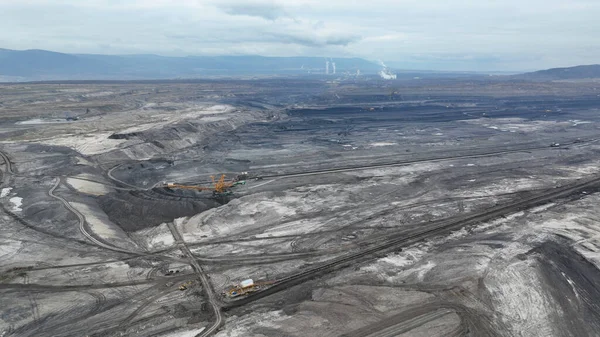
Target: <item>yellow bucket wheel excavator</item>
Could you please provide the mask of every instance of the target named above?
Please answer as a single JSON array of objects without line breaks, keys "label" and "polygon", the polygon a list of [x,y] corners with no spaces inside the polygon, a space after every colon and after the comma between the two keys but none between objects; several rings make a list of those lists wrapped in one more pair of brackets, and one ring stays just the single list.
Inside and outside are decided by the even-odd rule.
[{"label": "yellow bucket wheel excavator", "polygon": [[201,191],[212,191],[214,197],[222,197],[227,196],[233,194],[229,189],[234,186],[239,185],[244,185],[245,181],[241,180],[237,180],[225,181],[226,176],[223,173],[217,180],[215,175],[211,176],[212,186],[203,186],[185,185],[173,183],[168,183],[165,185],[169,188],[185,189]]}]

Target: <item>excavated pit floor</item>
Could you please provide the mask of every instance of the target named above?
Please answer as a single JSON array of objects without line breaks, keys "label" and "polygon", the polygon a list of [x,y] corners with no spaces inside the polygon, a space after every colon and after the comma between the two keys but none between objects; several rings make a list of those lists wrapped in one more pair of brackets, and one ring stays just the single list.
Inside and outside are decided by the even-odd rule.
[{"label": "excavated pit floor", "polygon": [[[600,159],[598,96],[593,83],[563,83],[462,80],[327,83],[318,79],[280,80],[0,85],[0,150],[11,162],[1,164],[0,257],[0,335],[37,336],[157,336],[198,335],[217,320],[206,292],[213,291],[221,306],[232,302],[221,295],[243,279],[274,282],[402,234],[429,228],[442,221],[476,214],[597,176]],[[272,294],[222,312],[224,322],[216,336],[596,336],[600,323],[598,269],[600,262],[596,187],[488,221],[371,255]],[[211,175],[225,174],[230,178],[247,170],[253,178],[234,188],[229,200],[216,200],[208,193],[163,188],[165,182],[209,185]],[[186,246],[208,276],[210,290],[203,287],[182,245]],[[57,123],[65,111],[80,119]]]}]

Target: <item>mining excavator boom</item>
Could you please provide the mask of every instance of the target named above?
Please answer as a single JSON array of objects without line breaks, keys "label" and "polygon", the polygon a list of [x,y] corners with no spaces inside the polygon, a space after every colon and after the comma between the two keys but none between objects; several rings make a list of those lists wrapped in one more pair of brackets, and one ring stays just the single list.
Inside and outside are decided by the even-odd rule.
[{"label": "mining excavator boom", "polygon": [[224,193],[226,189],[227,189],[233,186],[235,182],[233,181],[225,181],[225,176],[223,173],[218,180],[215,180],[215,176],[211,176],[211,179],[213,183],[213,188],[215,192],[220,193]]},{"label": "mining excavator boom", "polygon": [[196,190],[201,191],[212,191],[213,189],[214,188],[201,186],[184,185],[172,183],[168,183],[167,186],[167,187],[171,188],[184,189]]},{"label": "mining excavator boom", "polygon": [[211,178],[213,185],[212,187],[204,186],[200,186],[186,185],[171,183],[167,183],[166,187],[170,188],[185,189],[201,191],[212,191],[214,196],[223,196],[231,194],[229,188],[237,185],[241,185],[245,184],[245,181],[236,180],[228,181],[225,180],[226,177],[223,173],[217,180],[215,176],[211,176]]}]

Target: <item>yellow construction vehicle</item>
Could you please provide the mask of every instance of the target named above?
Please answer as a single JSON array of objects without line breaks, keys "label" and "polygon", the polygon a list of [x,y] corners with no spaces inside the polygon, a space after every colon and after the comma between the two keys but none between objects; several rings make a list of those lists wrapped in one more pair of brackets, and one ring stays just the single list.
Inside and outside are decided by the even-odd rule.
[{"label": "yellow construction vehicle", "polygon": [[187,282],[182,284],[177,288],[181,291],[183,291],[187,289],[193,284],[193,281],[189,281]]}]

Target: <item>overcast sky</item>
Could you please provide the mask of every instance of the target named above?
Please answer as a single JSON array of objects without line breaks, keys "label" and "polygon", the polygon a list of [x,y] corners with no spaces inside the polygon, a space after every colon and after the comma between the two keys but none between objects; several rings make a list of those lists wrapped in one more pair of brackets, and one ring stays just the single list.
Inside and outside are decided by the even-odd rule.
[{"label": "overcast sky", "polygon": [[0,48],[17,49],[43,49],[73,53],[131,54],[146,53],[174,56],[199,55],[242,55],[347,57],[354,56],[383,61],[399,68],[417,69],[472,70],[532,70],[550,67],[600,63],[600,0],[594,0],[271,0],[0,0]]}]

